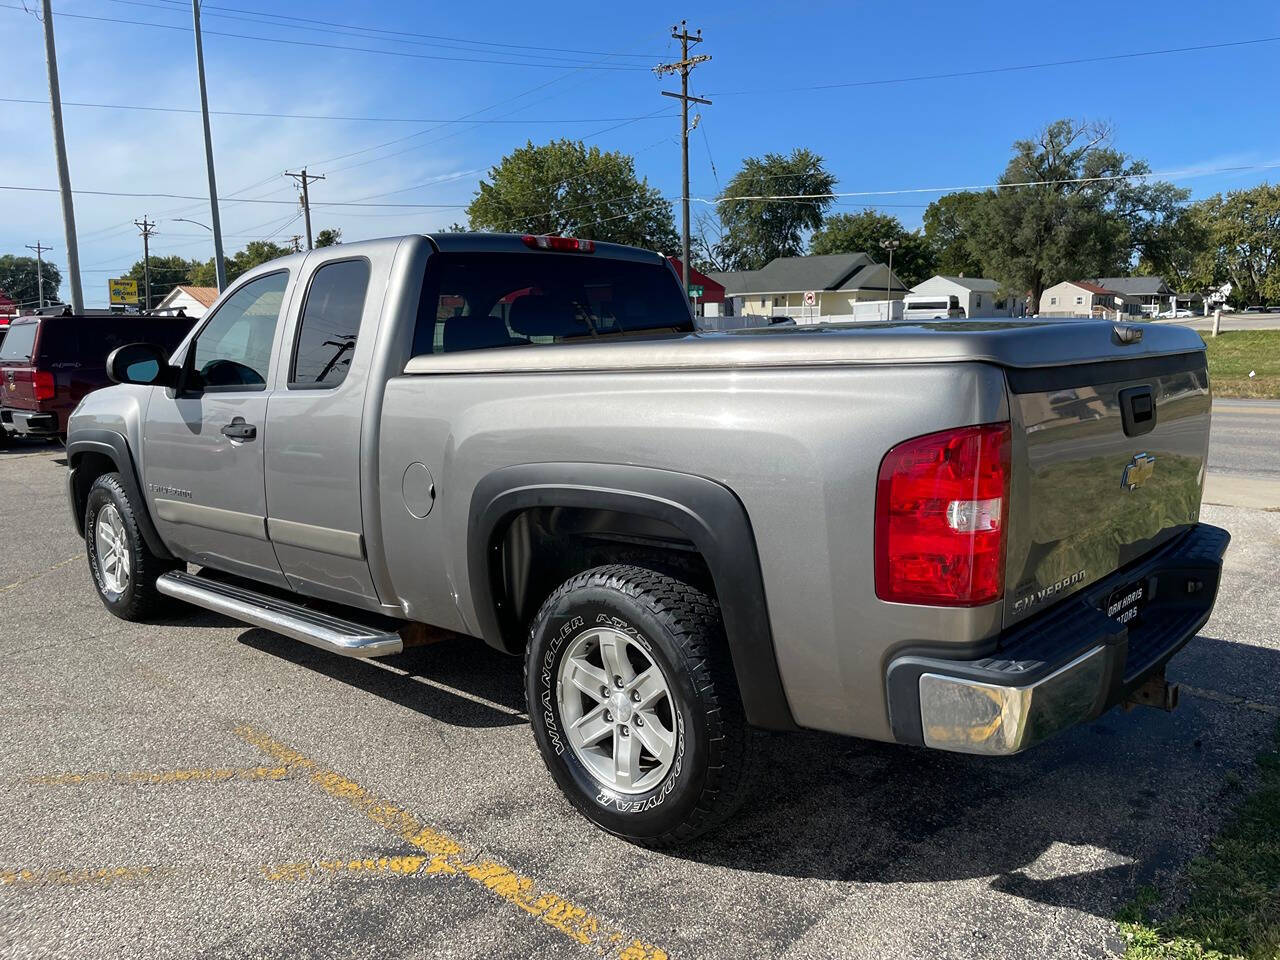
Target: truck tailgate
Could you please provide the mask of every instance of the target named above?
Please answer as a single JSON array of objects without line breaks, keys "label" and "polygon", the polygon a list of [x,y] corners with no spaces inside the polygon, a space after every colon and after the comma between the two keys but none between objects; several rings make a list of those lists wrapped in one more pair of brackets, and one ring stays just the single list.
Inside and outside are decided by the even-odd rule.
[{"label": "truck tailgate", "polygon": [[[1013,434],[1011,498],[1007,544],[1005,624],[1015,623],[1134,561],[1198,522],[1208,444],[1211,405],[1204,351],[1158,356],[1131,356],[1118,351],[1118,359],[1073,365],[1006,370]],[[1142,597],[1116,597],[1117,611]]]}]

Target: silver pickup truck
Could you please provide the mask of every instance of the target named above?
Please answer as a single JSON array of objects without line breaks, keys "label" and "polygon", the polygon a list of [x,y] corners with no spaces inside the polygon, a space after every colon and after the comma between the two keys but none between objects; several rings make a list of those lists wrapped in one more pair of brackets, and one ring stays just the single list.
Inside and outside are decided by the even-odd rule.
[{"label": "silver pickup truck", "polygon": [[238,279],[173,354],[145,343],[119,347],[108,360],[115,386],[88,395],[69,421],[69,496],[98,594],[114,615],[139,620],[173,597],[350,657],[379,657],[447,630],[523,658],[532,732],[555,782],[592,822],[623,837],[652,845],[687,840],[727,817],[746,791],[756,730],[806,728],[947,750],[1005,756],[1120,704],[1175,705],[1164,665],[1209,618],[1229,535],[1198,521],[1209,433],[1210,395],[1203,342],[1178,327],[1093,321],[953,320],[700,332],[669,264],[652,252],[558,237],[440,234],[346,244],[275,260]]}]

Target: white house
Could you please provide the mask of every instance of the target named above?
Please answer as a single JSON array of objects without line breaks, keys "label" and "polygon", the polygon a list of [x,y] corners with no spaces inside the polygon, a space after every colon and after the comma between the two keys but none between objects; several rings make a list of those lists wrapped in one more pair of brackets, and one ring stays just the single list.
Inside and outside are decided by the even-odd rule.
[{"label": "white house", "polygon": [[1038,315],[1052,317],[1105,317],[1117,314],[1141,315],[1142,309],[1137,299],[1111,289],[1105,288],[1089,281],[1083,280],[1075,282],[1065,281],[1048,288],[1041,294]]},{"label": "white house", "polygon": [[864,253],[842,254],[775,258],[758,271],[714,272],[707,275],[724,287],[726,300],[732,303],[732,315],[740,316],[843,317],[851,319],[858,313],[855,304],[877,301],[885,308],[887,301],[900,301],[909,291],[896,275]]},{"label": "white house", "polygon": [[911,293],[942,297],[956,296],[967,318],[981,317],[1020,316],[1025,314],[1026,301],[1024,297],[1002,294],[997,281],[982,278],[958,277],[937,275],[911,288]]},{"label": "white house", "polygon": [[181,308],[187,317],[199,319],[217,299],[218,293],[216,287],[177,285],[153,309],[153,313],[163,315],[176,315]]}]

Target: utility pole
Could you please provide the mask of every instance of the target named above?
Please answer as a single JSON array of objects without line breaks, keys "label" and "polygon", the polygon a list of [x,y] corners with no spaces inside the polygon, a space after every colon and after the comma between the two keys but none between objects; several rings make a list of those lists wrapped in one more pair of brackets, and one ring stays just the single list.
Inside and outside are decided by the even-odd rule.
[{"label": "utility pole", "polygon": [[38,308],[44,308],[43,283],[42,253],[50,251],[52,247],[44,246],[38,241],[36,245],[26,245],[26,248],[35,251],[37,255],[38,302]]},{"label": "utility pole", "polygon": [[313,181],[326,179],[324,175],[309,175],[304,166],[299,173],[293,173],[286,171],[286,175],[293,178],[301,183],[302,194],[300,198],[304,213],[307,247],[309,251],[313,249],[312,229],[310,216],[308,183]]},{"label": "utility pole", "polygon": [[681,78],[681,93],[661,91],[662,95],[681,100],[682,148],[682,235],[681,244],[682,278],[687,300],[689,295],[690,219],[688,143],[689,135],[688,104],[692,102],[710,105],[710,100],[688,95],[688,79],[690,71],[697,65],[712,59],[709,55],[689,56],[689,44],[702,42],[701,29],[691,36],[687,30],[687,21],[682,20],[678,27],[673,26],[671,37],[681,42],[681,58],[679,62],[660,65],[653,70],[660,77],[669,73],[679,73]]},{"label": "utility pole", "polygon": [[222,292],[226,285],[226,276],[216,184],[202,46],[202,39],[200,19],[200,0],[192,0],[196,59],[203,125],[204,140],[211,209],[211,218],[214,247],[214,263],[217,289]]},{"label": "utility pole", "polygon": [[886,321],[892,321],[892,314],[890,302],[890,293],[893,276],[892,269],[893,252],[901,246],[901,240],[897,239],[885,239],[880,241],[880,246],[884,249],[888,251],[888,272],[886,280]]},{"label": "utility pole", "polygon": [[63,126],[51,0],[42,0],[42,12],[56,162],[58,171],[65,240],[67,248],[67,267],[69,275],[72,311],[76,314],[82,314],[84,310],[73,203]]},{"label": "utility pole", "polygon": [[135,225],[140,229],[144,244],[144,302],[143,313],[149,312],[151,308],[151,302],[149,268],[149,238],[155,227],[155,223],[148,220],[145,214],[141,221],[135,220]]},{"label": "utility pole", "polygon": [[290,240],[292,247],[294,253],[301,252],[301,247],[300,242],[302,237],[296,234],[291,236]]}]

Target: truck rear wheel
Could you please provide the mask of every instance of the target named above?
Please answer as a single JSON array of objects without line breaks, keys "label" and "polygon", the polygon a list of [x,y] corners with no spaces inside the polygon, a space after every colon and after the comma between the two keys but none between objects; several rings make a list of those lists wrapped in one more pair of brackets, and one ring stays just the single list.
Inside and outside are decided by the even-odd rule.
[{"label": "truck rear wheel", "polygon": [[148,547],[137,524],[135,509],[116,473],[107,473],[95,479],[87,498],[84,529],[87,555],[97,592],[105,607],[116,616],[129,621],[145,620],[168,602],[157,590],[155,584],[160,575],[173,569],[175,565],[156,556]]},{"label": "truck rear wheel", "polygon": [[716,602],[698,589],[664,574],[636,566],[612,565],[585,571],[561,585],[546,600],[534,621],[526,654],[526,694],[533,733],[549,770],[568,799],[593,823],[625,839],[655,847],[688,840],[718,825],[738,808],[747,787],[751,730],[746,724]]}]

